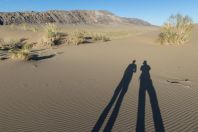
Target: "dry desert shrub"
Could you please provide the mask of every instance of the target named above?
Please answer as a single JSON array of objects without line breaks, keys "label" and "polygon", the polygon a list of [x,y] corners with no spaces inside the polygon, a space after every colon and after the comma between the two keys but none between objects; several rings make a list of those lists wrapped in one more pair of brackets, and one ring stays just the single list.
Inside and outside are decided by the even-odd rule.
[{"label": "dry desert shrub", "polygon": [[85,42],[85,39],[87,32],[83,31],[76,30],[76,31],[70,33],[67,38],[67,44],[70,45],[77,45],[81,44]]},{"label": "dry desert shrub", "polygon": [[56,25],[53,23],[47,23],[44,27],[44,29],[46,37],[51,38],[52,38],[56,36],[58,32],[58,28],[57,25]]},{"label": "dry desert shrub", "polygon": [[36,25],[29,25],[25,23],[21,24],[21,29],[25,31],[27,31],[38,32],[38,29]]},{"label": "dry desert shrub", "polygon": [[57,26],[58,25],[53,24],[49,23],[51,24],[46,24],[44,27],[44,32],[45,34],[41,42],[40,41],[40,46],[49,48],[53,46],[60,45],[58,44],[66,43],[68,45],[80,45],[80,44],[93,42],[100,41],[107,42],[105,41],[110,41],[110,37],[108,37],[108,35],[102,32],[90,32],[82,30],[77,30],[70,32],[69,32],[66,34],[61,33]]},{"label": "dry desert shrub", "polygon": [[52,23],[49,23],[45,25],[44,28],[44,32],[45,34],[41,43],[41,45],[43,45],[45,47],[51,47],[56,45],[60,45],[59,44],[62,38],[62,34],[60,33],[58,28],[57,25],[56,25]]},{"label": "dry desert shrub", "polygon": [[2,39],[0,39],[0,49],[6,51],[7,51],[9,58],[14,59],[24,60],[28,60],[28,59],[30,55],[30,51],[32,47],[32,45],[30,44],[28,44],[24,41],[27,39],[11,40],[6,41]]},{"label": "dry desert shrub", "polygon": [[79,45],[85,43],[93,42],[94,40],[94,42],[98,41],[102,41],[107,42],[105,41],[110,41],[110,38],[104,33],[99,33],[91,32],[76,30],[76,31],[69,33],[67,39],[67,44],[70,45]]},{"label": "dry desert shrub", "polygon": [[11,40],[10,42],[3,40],[5,39],[0,38],[0,50],[8,50],[12,48],[13,47],[9,44],[13,42]]},{"label": "dry desert shrub", "polygon": [[158,41],[162,44],[173,44],[180,45],[185,43],[190,40],[190,39],[192,35],[193,23],[191,18],[187,16],[183,16],[179,14],[175,15],[170,16],[169,20],[161,27],[161,33],[159,34]]},{"label": "dry desert shrub", "polygon": [[110,37],[106,36],[108,35],[104,33],[94,33],[92,34],[91,35],[92,39],[95,41],[101,41],[105,42],[110,41]]},{"label": "dry desert shrub", "polygon": [[22,47],[22,45],[25,43],[23,42],[27,39],[23,39],[13,40],[15,39],[8,40],[0,39],[0,50],[9,51],[9,50],[16,49]]},{"label": "dry desert shrub", "polygon": [[9,50],[10,55],[9,55],[11,59],[24,60],[28,60],[30,56],[30,53],[32,46],[31,44],[23,43],[22,43],[20,47],[16,47],[11,49],[12,50]]},{"label": "dry desert shrub", "polygon": [[24,45],[21,49],[17,49],[13,50],[10,51],[10,57],[11,59],[24,60],[28,60],[30,55],[30,49],[28,47],[30,46],[26,46]]}]

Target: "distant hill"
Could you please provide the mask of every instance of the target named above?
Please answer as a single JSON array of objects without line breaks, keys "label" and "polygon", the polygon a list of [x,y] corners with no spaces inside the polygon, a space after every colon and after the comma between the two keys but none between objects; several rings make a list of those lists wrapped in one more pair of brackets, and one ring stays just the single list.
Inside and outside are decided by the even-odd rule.
[{"label": "distant hill", "polygon": [[110,12],[101,10],[77,10],[67,11],[53,10],[55,11],[39,12],[0,12],[0,25],[20,24],[26,23],[29,24],[40,24],[51,23],[70,24],[84,24],[88,25],[97,24],[129,24],[138,25],[151,26],[151,24],[143,20],[135,18],[129,18],[121,17],[117,16]]}]

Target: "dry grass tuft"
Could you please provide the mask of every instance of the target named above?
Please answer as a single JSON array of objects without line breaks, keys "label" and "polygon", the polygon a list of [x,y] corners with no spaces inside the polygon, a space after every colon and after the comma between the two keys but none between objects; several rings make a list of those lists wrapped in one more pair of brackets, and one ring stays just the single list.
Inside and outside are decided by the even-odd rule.
[{"label": "dry grass tuft", "polygon": [[11,60],[12,59],[23,60],[28,60],[30,56],[30,51],[32,47],[32,45],[30,44],[24,44],[24,46],[23,44],[21,48],[16,48],[9,51],[10,55]]},{"label": "dry grass tuft", "polygon": [[39,30],[39,29],[38,25],[32,25],[24,23],[23,23],[19,25],[12,24],[7,27],[10,27],[12,29],[17,29],[25,31],[38,32]]},{"label": "dry grass tuft", "polygon": [[67,38],[67,44],[70,45],[77,45],[81,44],[85,42],[85,37],[87,33],[88,32],[83,31],[79,31],[77,30],[75,31],[70,33]]},{"label": "dry grass tuft", "polygon": [[9,40],[5,41],[4,39],[0,39],[0,50],[9,51],[9,50],[16,49],[22,47],[22,44],[23,46],[25,42],[23,42],[27,39],[12,40]]},{"label": "dry grass tuft", "polygon": [[169,20],[163,25],[161,29],[161,33],[159,35],[158,41],[162,44],[173,44],[180,45],[185,43],[190,40],[190,39],[192,35],[193,23],[191,18],[187,16],[183,16],[179,14],[175,15],[174,17],[174,15],[170,16]]},{"label": "dry grass tuft", "polygon": [[108,35],[104,33],[94,33],[90,35],[94,41],[101,41],[105,42],[110,41],[110,37],[106,36]]},{"label": "dry grass tuft", "polygon": [[99,33],[91,32],[76,30],[76,31],[69,33],[67,39],[67,44],[70,45],[79,45],[85,43],[95,42],[98,41],[102,41],[107,42],[105,41],[110,41],[110,39],[106,34],[101,32]]},{"label": "dry grass tuft", "polygon": [[28,60],[28,59],[30,55],[30,51],[32,47],[32,44],[27,44],[25,41],[26,39],[13,40],[5,41],[2,39],[0,39],[0,49],[6,51],[7,51],[9,58],[13,59],[24,60]]},{"label": "dry grass tuft", "polygon": [[45,25],[44,28],[45,33],[46,37],[51,38],[56,37],[56,36],[58,33],[58,27],[53,23],[49,23]]},{"label": "dry grass tuft", "polygon": [[63,35],[63,34],[60,33],[58,28],[55,24],[49,23],[50,24],[46,24],[44,27],[44,32],[45,34],[43,39],[41,43],[41,45],[43,45],[45,47],[50,47],[55,46],[60,44],[63,38],[62,39]]}]

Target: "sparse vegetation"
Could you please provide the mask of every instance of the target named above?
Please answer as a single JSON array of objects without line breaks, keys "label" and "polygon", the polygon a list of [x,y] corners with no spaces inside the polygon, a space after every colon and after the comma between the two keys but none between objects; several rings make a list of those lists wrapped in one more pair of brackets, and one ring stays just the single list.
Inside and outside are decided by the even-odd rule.
[{"label": "sparse vegetation", "polygon": [[38,28],[39,30],[38,25],[29,25],[25,23],[22,24],[18,25],[16,25],[12,24],[7,27],[10,27],[12,29],[19,29],[25,31],[27,31],[38,32]]},{"label": "sparse vegetation", "polygon": [[12,29],[14,29],[15,25],[13,24],[12,24],[8,26]]},{"label": "sparse vegetation", "polygon": [[30,53],[30,46],[27,44],[23,45],[22,47],[23,48],[10,50],[10,58],[12,59],[27,60],[29,59]]},{"label": "sparse vegetation", "polygon": [[77,45],[81,44],[85,42],[85,37],[87,33],[88,32],[83,31],[79,31],[77,30],[75,31],[70,33],[67,38],[67,44],[72,45]]},{"label": "sparse vegetation", "polygon": [[106,36],[108,35],[104,33],[94,33],[90,35],[94,41],[101,41],[105,42],[110,41],[110,37]]},{"label": "sparse vegetation", "polygon": [[188,16],[183,16],[179,14],[175,15],[174,17],[174,15],[170,16],[169,20],[163,25],[161,29],[161,33],[159,35],[158,41],[162,44],[173,44],[180,45],[185,43],[190,40],[192,33],[193,26],[192,19]]},{"label": "sparse vegetation", "polygon": [[49,47],[53,46],[58,45],[60,41],[62,36],[60,32],[58,31],[58,27],[54,24],[48,23],[50,24],[46,24],[44,28],[45,35],[43,39],[43,45],[45,45]]},{"label": "sparse vegetation", "polygon": [[28,27],[29,26],[25,23],[21,24],[23,30],[26,31],[27,31]]},{"label": "sparse vegetation", "polygon": [[0,49],[3,50],[8,51],[9,57],[9,58],[14,59],[24,60],[28,60],[30,53],[30,49],[31,51],[32,46],[31,44],[27,44],[25,41],[25,39],[15,40],[4,41],[3,39],[0,39]]},{"label": "sparse vegetation", "polygon": [[108,37],[107,36],[105,33],[98,33],[83,31],[77,30],[68,34],[67,43],[67,44],[72,45],[77,45],[90,42],[102,41],[107,42],[105,41],[110,41],[110,38]]},{"label": "sparse vegetation", "polygon": [[44,30],[47,37],[50,38],[56,37],[56,36],[58,33],[58,27],[56,25],[52,23],[49,23],[45,25]]},{"label": "sparse vegetation", "polygon": [[8,40],[6,41],[2,39],[0,39],[0,50],[4,50],[7,51],[18,48],[22,47],[22,46],[24,43],[25,39],[15,40],[11,39],[13,40]]},{"label": "sparse vegetation", "polygon": [[0,49],[3,49],[4,41],[1,37],[0,40]]}]

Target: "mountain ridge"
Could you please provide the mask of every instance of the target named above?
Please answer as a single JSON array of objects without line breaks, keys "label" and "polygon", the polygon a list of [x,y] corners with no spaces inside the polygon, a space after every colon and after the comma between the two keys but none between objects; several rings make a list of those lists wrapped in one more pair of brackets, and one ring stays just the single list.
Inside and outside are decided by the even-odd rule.
[{"label": "mountain ridge", "polygon": [[137,18],[130,18],[122,17],[118,16],[111,12],[104,10],[73,10],[69,11],[61,10],[48,10],[50,11],[37,12],[33,11],[17,12],[0,12],[0,25],[22,24],[24,23],[31,24],[40,24],[51,23],[70,24],[84,24],[88,25],[101,24],[129,24],[147,26],[151,26],[153,25],[148,22]]}]

